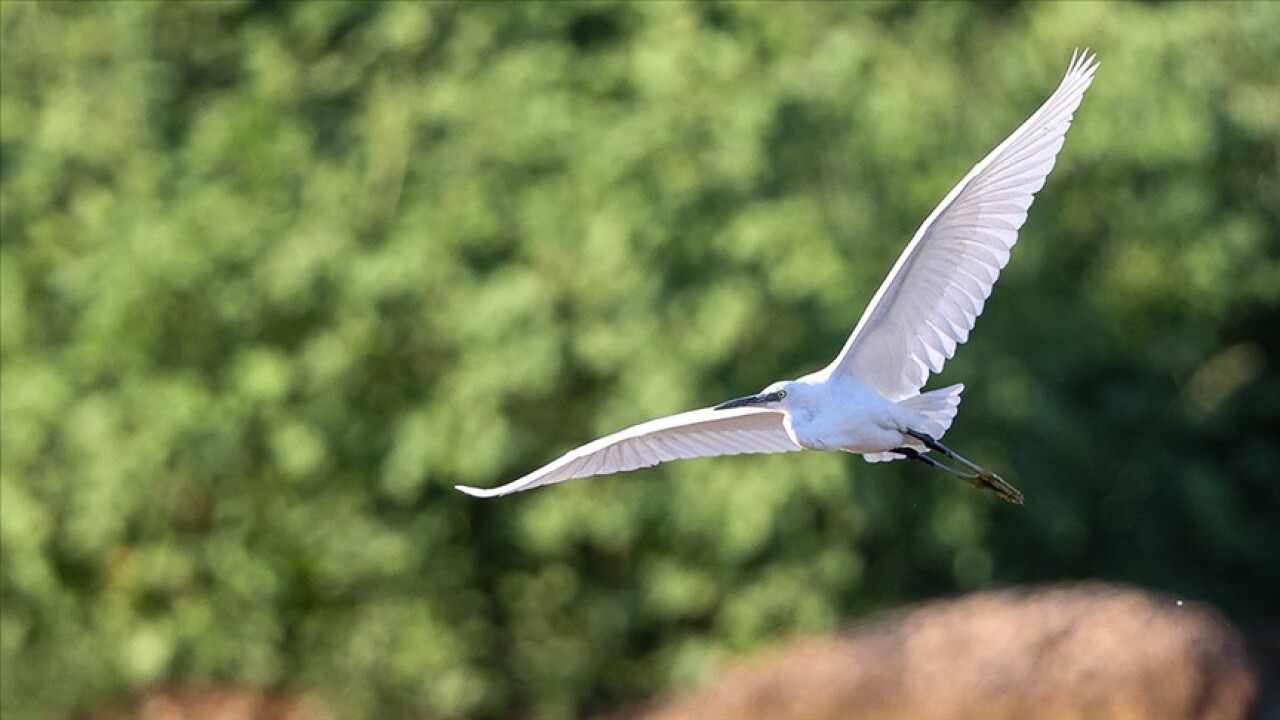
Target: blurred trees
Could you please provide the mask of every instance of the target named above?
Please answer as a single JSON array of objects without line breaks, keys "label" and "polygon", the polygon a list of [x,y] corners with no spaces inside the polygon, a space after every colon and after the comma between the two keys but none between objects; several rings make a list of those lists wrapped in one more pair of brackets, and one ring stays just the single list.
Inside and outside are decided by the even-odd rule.
[{"label": "blurred trees", "polygon": [[[470,5],[260,2],[212,4],[0,4],[0,542],[0,677],[5,718],[50,717],[170,678],[315,690],[344,717],[576,715],[697,679],[729,655],[787,633],[826,631],[872,610],[923,596],[1046,578],[1105,576],[1213,601],[1246,620],[1280,606],[1280,372],[1279,4]],[[1008,507],[922,468],[830,455],[702,460],[485,503],[455,494],[452,484],[497,485],[574,445],[638,421],[726,398],[821,366],[834,354],[911,232],[958,178],[1051,92],[1077,45],[1097,49],[1103,66],[978,331],[936,384],[969,384],[952,444],[998,469],[1028,494],[1026,509]]]}]

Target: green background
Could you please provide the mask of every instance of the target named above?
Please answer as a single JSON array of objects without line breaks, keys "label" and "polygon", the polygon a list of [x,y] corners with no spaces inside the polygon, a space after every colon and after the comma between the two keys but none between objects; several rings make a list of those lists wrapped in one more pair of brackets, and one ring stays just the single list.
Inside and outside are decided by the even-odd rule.
[{"label": "green background", "polygon": [[[0,492],[0,710],[7,719],[54,718],[172,680],[314,692],[341,717],[557,717],[587,714],[696,682],[735,655],[794,633],[824,633],[878,610],[926,597],[1054,579],[1101,577],[1213,603],[1244,624],[1273,618],[1280,601],[1280,32],[1280,4],[629,4],[105,3],[44,5],[0,2]],[[1097,49],[1103,66],[973,339],[932,385],[968,384],[950,445],[999,471],[1029,497],[1018,509],[915,464],[872,465],[838,454],[698,460],[486,502],[458,495],[451,485],[504,483],[588,439],[649,418],[731,398],[828,363],[908,237],[950,186],[1052,92],[1077,45]]]}]

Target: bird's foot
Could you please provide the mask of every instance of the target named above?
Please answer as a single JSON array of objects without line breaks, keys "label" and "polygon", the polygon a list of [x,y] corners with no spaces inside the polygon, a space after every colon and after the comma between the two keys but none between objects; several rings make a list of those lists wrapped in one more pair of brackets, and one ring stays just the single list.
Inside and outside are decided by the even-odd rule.
[{"label": "bird's foot", "polygon": [[1024,496],[1020,491],[997,475],[988,471],[984,471],[973,476],[970,481],[975,487],[992,491],[1006,501],[1018,505],[1024,505]]}]

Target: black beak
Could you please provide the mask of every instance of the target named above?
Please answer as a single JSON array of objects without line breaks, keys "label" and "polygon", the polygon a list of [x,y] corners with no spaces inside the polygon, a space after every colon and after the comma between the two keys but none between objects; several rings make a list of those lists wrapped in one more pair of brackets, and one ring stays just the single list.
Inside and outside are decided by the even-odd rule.
[{"label": "black beak", "polygon": [[761,405],[776,401],[781,399],[781,393],[777,392],[773,393],[763,393],[734,399],[720,404],[714,407],[715,410],[723,410],[748,406]]}]

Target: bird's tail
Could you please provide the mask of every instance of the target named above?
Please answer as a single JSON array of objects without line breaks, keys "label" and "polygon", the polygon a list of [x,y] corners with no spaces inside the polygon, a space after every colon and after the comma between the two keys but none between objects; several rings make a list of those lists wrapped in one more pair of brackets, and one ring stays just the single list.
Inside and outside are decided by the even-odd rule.
[{"label": "bird's tail", "polygon": [[915,428],[937,439],[941,439],[952,423],[958,411],[958,407],[961,401],[961,394],[964,388],[964,384],[956,384],[948,387],[924,393],[901,401],[900,406],[920,417],[921,427]]},{"label": "bird's tail", "polygon": [[[956,384],[951,386],[917,395],[901,401],[900,406],[916,416],[919,425],[913,429],[927,434],[936,439],[941,439],[952,423],[957,413],[964,385]],[[887,451],[886,453],[865,454],[864,458],[869,462],[880,462],[900,459],[904,456]],[[923,452],[926,448],[918,441],[911,441],[908,445]]]}]

